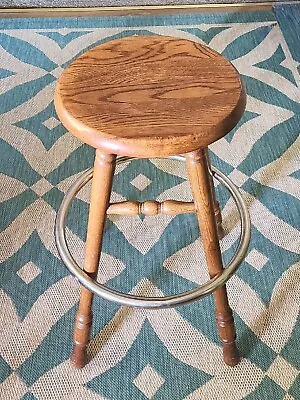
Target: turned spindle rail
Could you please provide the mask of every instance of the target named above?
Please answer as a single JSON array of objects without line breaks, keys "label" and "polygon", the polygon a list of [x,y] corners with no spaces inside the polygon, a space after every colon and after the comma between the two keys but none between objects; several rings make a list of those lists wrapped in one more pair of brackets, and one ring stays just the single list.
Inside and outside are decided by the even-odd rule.
[{"label": "turned spindle rail", "polygon": [[163,214],[172,216],[175,215],[187,213],[196,213],[194,202],[185,202],[172,200],[168,200],[160,202],[153,200],[143,202],[131,201],[126,201],[114,203],[110,204],[107,210],[107,214],[109,215],[113,214],[127,216],[134,216],[142,214],[149,216],[153,216],[159,214]]}]

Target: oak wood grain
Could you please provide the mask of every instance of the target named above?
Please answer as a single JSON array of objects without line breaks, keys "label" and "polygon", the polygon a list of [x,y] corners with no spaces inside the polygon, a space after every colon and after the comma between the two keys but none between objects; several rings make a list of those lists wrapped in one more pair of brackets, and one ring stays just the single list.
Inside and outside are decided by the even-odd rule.
[{"label": "oak wood grain", "polygon": [[[85,251],[84,269],[92,278],[96,279],[100,258],[105,221],[106,219],[106,213],[109,203],[113,177],[116,163],[116,156],[102,153],[98,150],[96,154],[92,184],[91,200],[90,204],[86,244]],[[71,360],[75,367],[80,368],[84,367],[87,361],[86,352],[86,348],[89,340],[92,321],[92,309],[93,293],[84,287],[82,287],[79,308],[76,314],[74,328],[74,334],[73,338],[74,344]]]},{"label": "oak wood grain", "polygon": [[205,148],[205,152],[206,158],[208,165],[209,171],[210,183],[212,195],[214,207],[214,212],[217,225],[217,231],[219,240],[223,239],[225,235],[225,232],[222,223],[222,216],[220,206],[218,201],[217,201],[215,189],[211,169],[211,165],[209,155],[208,148]]},{"label": "oak wood grain", "polygon": [[90,145],[108,153],[142,157],[156,157],[189,152],[210,144],[228,133],[237,123],[243,114],[245,106],[245,93],[238,73],[231,63],[212,49],[191,41],[165,36],[139,36],[114,40],[96,47],[83,54],[70,64],[59,79],[55,94],[55,105],[59,118],[71,133]]},{"label": "oak wood grain", "polygon": [[[186,155],[186,162],[188,174],[194,200],[204,249],[210,277],[213,278],[222,272],[223,266],[218,237],[217,226],[214,209],[214,200],[211,185],[211,179],[209,171],[209,163],[207,149],[201,149]],[[236,337],[234,322],[231,310],[229,304],[225,284],[214,293],[216,309],[216,318],[220,338],[223,344],[223,355],[225,363],[231,366],[238,364],[240,357],[235,343]]]}]

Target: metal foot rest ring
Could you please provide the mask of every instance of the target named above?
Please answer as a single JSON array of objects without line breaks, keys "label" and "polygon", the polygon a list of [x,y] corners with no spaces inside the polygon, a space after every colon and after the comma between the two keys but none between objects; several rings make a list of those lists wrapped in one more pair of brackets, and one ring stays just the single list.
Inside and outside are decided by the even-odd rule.
[{"label": "metal foot rest ring", "polygon": [[[83,271],[75,261],[69,251],[65,236],[65,223],[69,207],[73,199],[81,189],[93,177],[93,169],[88,170],[75,181],[67,192],[58,211],[55,226],[55,234],[57,247],[62,260],[72,275],[74,275],[83,286],[97,295],[109,301],[115,302],[122,305],[146,308],[160,308],[175,307],[189,303],[207,296],[225,284],[228,279],[234,274],[245,257],[250,241],[250,217],[245,203],[238,189],[231,180],[212,166],[212,174],[220,183],[226,187],[232,196],[239,211],[241,222],[241,234],[238,246],[233,257],[221,273],[207,282],[194,289],[174,295],[162,297],[148,297],[131,295],[119,292],[100,284]],[[131,157],[118,157],[117,164],[134,159]],[[171,156],[169,158],[181,161],[185,161],[184,156]]]}]

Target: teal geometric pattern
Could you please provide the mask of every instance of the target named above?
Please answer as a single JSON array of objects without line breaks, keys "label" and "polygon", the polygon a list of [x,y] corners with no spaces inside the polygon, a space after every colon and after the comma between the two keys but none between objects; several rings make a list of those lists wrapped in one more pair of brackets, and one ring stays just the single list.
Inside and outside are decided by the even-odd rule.
[{"label": "teal geometric pattern", "polygon": [[[165,378],[163,383],[155,394],[155,398],[159,399],[176,398],[184,397],[204,384],[209,381],[212,377],[196,368],[190,366],[178,360],[168,352],[165,346],[161,343],[150,324],[146,321],[126,356],[116,367],[97,377],[86,384],[87,387],[99,393],[107,398],[112,398],[117,400],[121,400],[125,398],[132,398],[140,400],[144,400],[145,396],[133,382],[138,375],[148,365]],[[107,381],[111,382],[111,386],[106,384]],[[133,365],[132,360],[137,360]],[[189,376],[188,382],[185,376]],[[122,385],[122,391],[119,390]],[[125,371],[126,381],[124,378]]]},{"label": "teal geometric pattern", "polygon": [[[272,12],[92,18],[7,19],[0,22],[0,148],[1,152],[0,183],[0,399],[45,400],[53,399],[124,400],[165,399],[300,400],[300,323],[299,202],[300,194],[299,171],[300,83],[297,35],[283,32]],[[249,207],[252,225],[252,238],[247,257],[227,286],[237,330],[237,343],[244,360],[233,369],[223,363],[221,346],[216,330],[213,296],[176,309],[151,311],[120,307],[96,297],[93,304],[94,317],[91,342],[88,351],[91,361],[83,370],[74,370],[68,359],[72,345],[73,322],[79,298],[79,285],[69,274],[58,256],[53,234],[56,214],[65,192],[77,176],[93,165],[94,149],[82,144],[63,127],[55,113],[53,98],[56,81],[65,67],[80,54],[94,46],[120,37],[158,34],[184,38],[209,45],[230,59],[241,74],[247,94],[246,111],[241,121],[228,135],[212,145],[210,151],[212,163],[238,185]],[[110,216],[106,224],[98,281],[120,291],[150,296],[168,295],[191,289],[208,279],[199,231],[195,215],[187,214],[176,216],[142,216],[130,217]],[[112,200],[192,200],[184,164],[177,161],[152,159],[131,161],[118,166],[113,184]],[[68,244],[76,260],[82,264],[90,187],[82,190],[72,204],[67,222]],[[231,258],[238,244],[239,220],[234,204],[228,193],[218,185],[215,190],[221,206],[226,236],[220,243],[225,264]]]},{"label": "teal geometric pattern", "polygon": [[39,34],[49,38],[56,42],[61,49],[62,49],[68,45],[71,42],[77,38],[78,38],[92,32],[93,31],[89,31],[85,32],[70,32],[66,34],[64,34],[57,32],[39,32]]},{"label": "teal geometric pattern", "polygon": [[8,77],[15,74],[14,73],[14,72],[4,69],[1,68],[0,71],[0,79]]},{"label": "teal geometric pattern", "polygon": [[15,123],[15,125],[28,131],[29,131],[38,137],[42,142],[47,151],[53,146],[53,145],[62,135],[66,133],[66,130],[62,124],[58,120],[55,116],[56,116],[53,101],[43,111],[37,114],[32,117],[26,119]]},{"label": "teal geometric pattern", "polygon": [[294,76],[291,70],[285,67],[284,65],[284,61],[286,57],[281,45],[279,45],[277,49],[271,57],[267,60],[265,60],[254,65],[265,70],[269,70],[279,74],[289,80],[293,83],[296,84]]}]

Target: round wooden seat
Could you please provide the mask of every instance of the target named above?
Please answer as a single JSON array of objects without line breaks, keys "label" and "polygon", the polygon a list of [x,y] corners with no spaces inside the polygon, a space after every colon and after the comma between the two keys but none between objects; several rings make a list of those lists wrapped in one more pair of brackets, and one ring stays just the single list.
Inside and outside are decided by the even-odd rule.
[{"label": "round wooden seat", "polygon": [[231,63],[212,49],[194,42],[165,36],[141,36],[114,40],[96,47],[83,54],[68,66],[59,80],[55,95],[55,106],[59,117],[68,130],[84,142],[107,153],[139,157],[155,157],[186,153],[206,146],[224,136],[237,124],[245,109],[245,93],[238,73]]}]

